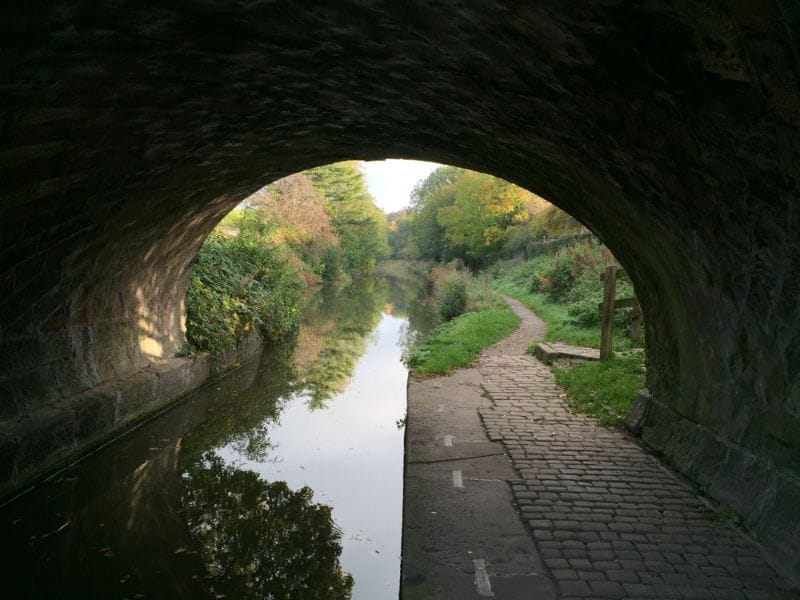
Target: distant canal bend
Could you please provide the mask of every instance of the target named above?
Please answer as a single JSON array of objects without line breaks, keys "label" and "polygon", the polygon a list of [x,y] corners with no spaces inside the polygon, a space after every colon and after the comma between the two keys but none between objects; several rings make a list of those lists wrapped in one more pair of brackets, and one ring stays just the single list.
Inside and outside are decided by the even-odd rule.
[{"label": "distant canal bend", "polygon": [[402,344],[429,325],[424,302],[415,302],[416,288],[387,281],[372,281],[340,290],[319,292],[305,311],[301,329],[292,345],[266,350],[262,356],[17,501],[0,509],[0,530],[4,547],[4,598],[264,598],[377,599],[398,597],[403,475],[403,442],[407,372],[401,361]]}]

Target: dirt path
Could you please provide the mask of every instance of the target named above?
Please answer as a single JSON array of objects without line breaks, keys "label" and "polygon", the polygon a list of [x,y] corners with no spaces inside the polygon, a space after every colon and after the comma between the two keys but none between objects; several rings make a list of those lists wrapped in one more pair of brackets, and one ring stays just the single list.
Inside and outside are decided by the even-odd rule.
[{"label": "dirt path", "polygon": [[692,489],[621,432],[602,427],[587,418],[569,413],[548,368],[523,351],[544,332],[544,323],[518,302],[506,299],[522,320],[520,329],[480,355],[477,366],[445,377],[409,381],[404,531],[403,598],[465,599],[490,596],[512,600],[519,598],[701,598],[731,599],[742,598],[799,599],[800,595],[789,581],[780,577],[765,561],[758,546],[738,529],[716,518]]}]

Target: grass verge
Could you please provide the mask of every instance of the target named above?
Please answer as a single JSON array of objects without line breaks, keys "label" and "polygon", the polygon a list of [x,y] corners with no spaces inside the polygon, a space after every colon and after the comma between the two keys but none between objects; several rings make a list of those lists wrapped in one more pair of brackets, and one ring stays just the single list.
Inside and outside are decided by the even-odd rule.
[{"label": "grass verge", "polygon": [[[566,305],[553,302],[543,293],[531,293],[525,289],[525,284],[501,280],[494,283],[494,289],[518,300],[537,314],[547,325],[547,332],[542,340],[534,341],[558,341],[573,345],[594,348],[600,348],[600,326],[583,326],[572,322]],[[620,327],[615,327],[612,340],[613,349],[617,351],[630,349],[632,345],[631,340]]]},{"label": "grass verge", "polygon": [[610,426],[620,423],[626,414],[636,393],[645,386],[644,352],[633,352],[626,355],[619,356],[608,362],[586,362],[570,368],[555,367],[552,369],[557,383],[566,390],[568,397],[568,405],[575,411],[596,418],[601,424]]},{"label": "grass verge", "polygon": [[424,342],[412,350],[404,357],[404,361],[409,367],[414,375],[423,375],[444,374],[454,368],[466,366],[472,363],[473,359],[482,349],[491,345],[508,335],[518,327],[520,320],[508,306],[487,308],[478,312],[472,312],[464,314],[435,328],[428,333]]}]

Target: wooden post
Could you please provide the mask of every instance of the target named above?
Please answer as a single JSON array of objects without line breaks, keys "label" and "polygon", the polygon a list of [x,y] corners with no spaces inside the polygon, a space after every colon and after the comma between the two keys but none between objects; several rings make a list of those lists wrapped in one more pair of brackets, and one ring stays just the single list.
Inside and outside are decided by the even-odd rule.
[{"label": "wooden post", "polygon": [[638,339],[640,334],[641,324],[641,320],[642,312],[640,306],[637,304],[632,310],[630,316],[631,331],[630,336],[632,340]]},{"label": "wooden post", "polygon": [[602,316],[602,322],[600,352],[600,360],[605,361],[611,359],[612,349],[612,338],[615,307],[616,281],[616,272],[617,270],[615,266],[607,266],[602,277],[604,281],[604,290]]}]

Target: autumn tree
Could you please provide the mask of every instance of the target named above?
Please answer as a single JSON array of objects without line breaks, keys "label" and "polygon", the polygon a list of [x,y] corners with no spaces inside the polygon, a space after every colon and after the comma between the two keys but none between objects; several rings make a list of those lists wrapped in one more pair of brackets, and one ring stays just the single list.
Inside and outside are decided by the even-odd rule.
[{"label": "autumn tree", "polygon": [[293,249],[308,266],[319,276],[325,269],[324,260],[339,244],[331,219],[325,209],[325,200],[307,173],[298,173],[279,180],[260,190],[248,198],[247,202],[250,209],[257,211],[260,220],[271,225],[272,241],[277,244],[286,245]]}]

